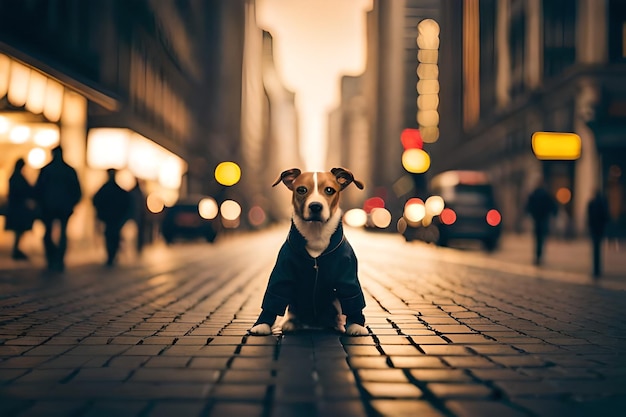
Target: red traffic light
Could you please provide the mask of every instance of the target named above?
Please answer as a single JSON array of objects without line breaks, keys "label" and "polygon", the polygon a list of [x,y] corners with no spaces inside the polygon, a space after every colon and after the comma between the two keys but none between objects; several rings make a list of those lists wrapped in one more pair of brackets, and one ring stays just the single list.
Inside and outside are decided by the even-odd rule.
[{"label": "red traffic light", "polygon": [[405,150],[412,149],[423,149],[423,140],[420,133],[419,129],[411,128],[407,128],[402,131],[401,136],[401,142]]}]

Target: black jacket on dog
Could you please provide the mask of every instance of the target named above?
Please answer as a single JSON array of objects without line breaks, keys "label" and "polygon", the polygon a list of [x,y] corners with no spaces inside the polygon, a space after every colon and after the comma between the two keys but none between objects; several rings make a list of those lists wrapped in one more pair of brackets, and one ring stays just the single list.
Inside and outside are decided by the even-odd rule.
[{"label": "black jacket on dog", "polygon": [[262,304],[263,312],[256,323],[268,323],[271,327],[277,315],[284,315],[287,306],[301,323],[312,326],[332,327],[336,325],[337,310],[333,304],[334,299],[338,299],[341,305],[342,311],[347,317],[347,322],[365,325],[362,310],[365,306],[364,296],[357,275],[357,259],[351,246],[344,236],[341,221],[331,237],[329,246],[318,258],[312,258],[306,250],[306,240],[292,222],[291,228],[286,241],[281,247],[277,261],[271,274]]}]

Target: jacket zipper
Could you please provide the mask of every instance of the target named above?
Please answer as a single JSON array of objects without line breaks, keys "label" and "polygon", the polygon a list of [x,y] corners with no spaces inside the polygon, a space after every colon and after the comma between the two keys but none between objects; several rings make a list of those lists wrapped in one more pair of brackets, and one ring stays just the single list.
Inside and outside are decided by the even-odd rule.
[{"label": "jacket zipper", "polygon": [[314,258],[315,279],[314,281],[313,302],[313,311],[315,319],[317,320],[316,298],[317,290],[318,279],[319,267],[317,262],[317,258]]}]

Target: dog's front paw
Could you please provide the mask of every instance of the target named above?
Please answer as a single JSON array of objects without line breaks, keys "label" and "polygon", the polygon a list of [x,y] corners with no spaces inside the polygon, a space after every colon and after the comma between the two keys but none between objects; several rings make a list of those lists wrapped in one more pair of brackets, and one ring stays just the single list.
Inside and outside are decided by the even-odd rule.
[{"label": "dog's front paw", "polygon": [[348,325],[346,329],[345,334],[349,336],[365,336],[369,335],[369,331],[365,327],[355,323],[352,323]]},{"label": "dog's front paw", "polygon": [[264,323],[260,323],[252,327],[249,331],[250,334],[259,336],[264,335],[268,335],[272,334],[272,330],[270,326],[268,324]]}]

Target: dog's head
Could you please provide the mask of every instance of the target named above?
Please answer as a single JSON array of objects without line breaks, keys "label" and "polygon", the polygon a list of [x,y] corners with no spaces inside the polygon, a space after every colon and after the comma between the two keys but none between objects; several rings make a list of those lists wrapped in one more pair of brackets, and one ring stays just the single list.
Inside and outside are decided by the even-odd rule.
[{"label": "dog's head", "polygon": [[281,173],[279,177],[271,186],[275,186],[281,182],[293,193],[292,201],[294,208],[294,214],[306,221],[327,222],[336,211],[339,205],[339,194],[352,183],[360,189],[364,188],[362,182],[356,180],[351,172],[343,168],[334,168],[329,172],[302,172],[297,168],[292,168]]}]

